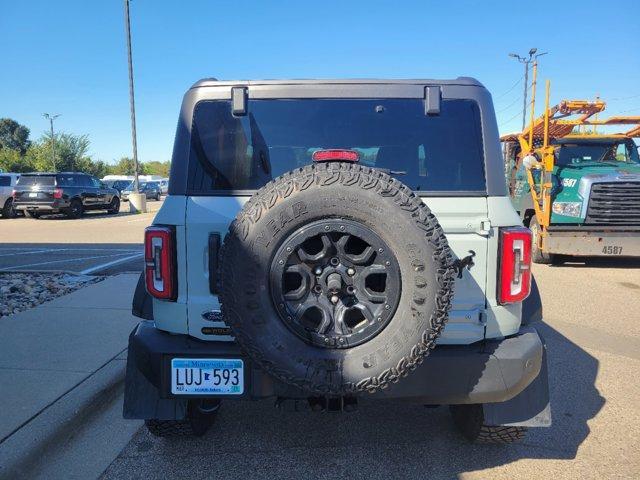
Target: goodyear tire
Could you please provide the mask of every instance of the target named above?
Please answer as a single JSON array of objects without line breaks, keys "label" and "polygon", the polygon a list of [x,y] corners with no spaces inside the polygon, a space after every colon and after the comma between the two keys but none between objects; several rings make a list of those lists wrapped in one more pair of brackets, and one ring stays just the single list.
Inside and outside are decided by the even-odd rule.
[{"label": "goodyear tire", "polygon": [[417,367],[431,351],[446,322],[453,295],[454,277],[451,252],[441,227],[427,206],[406,186],[382,172],[355,164],[327,163],[311,165],[283,175],[260,189],[238,214],[225,238],[221,254],[221,302],[223,315],[246,353],[262,368],[281,381],[310,393],[325,395],[346,395],[376,391],[398,381]]}]

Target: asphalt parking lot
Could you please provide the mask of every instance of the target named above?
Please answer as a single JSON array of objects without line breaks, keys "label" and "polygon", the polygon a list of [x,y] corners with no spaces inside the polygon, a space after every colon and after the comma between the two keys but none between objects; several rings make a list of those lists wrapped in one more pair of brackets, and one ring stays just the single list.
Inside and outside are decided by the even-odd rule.
[{"label": "asphalt parking lot", "polygon": [[154,438],[142,428],[105,473],[103,478],[215,478],[219,479],[258,478],[360,478],[364,479],[419,478],[509,479],[518,478],[640,478],[640,381],[640,273],[640,263],[626,260],[569,263],[559,266],[534,266],[544,303],[545,322],[539,326],[548,346],[553,428],[531,430],[524,443],[508,446],[479,446],[467,444],[452,427],[447,408],[426,408],[420,405],[362,402],[357,412],[341,414],[319,413],[286,413],[273,408],[272,402],[225,402],[213,428],[203,438],[166,440]]},{"label": "asphalt parking lot", "polygon": [[100,274],[109,275],[118,273],[143,270],[143,229],[151,223],[162,202],[151,201],[147,202],[148,212],[143,214],[128,214],[128,203],[123,202],[121,214],[115,215],[108,215],[102,212],[88,212],[80,219],[68,219],[62,215],[43,217],[39,219],[20,218],[0,220],[0,271],[66,271],[85,274]]}]

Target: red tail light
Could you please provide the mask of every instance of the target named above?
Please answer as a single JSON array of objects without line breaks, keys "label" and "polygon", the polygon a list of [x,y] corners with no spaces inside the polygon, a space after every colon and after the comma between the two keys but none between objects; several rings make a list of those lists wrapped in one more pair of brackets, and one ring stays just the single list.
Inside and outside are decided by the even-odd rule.
[{"label": "red tail light", "polygon": [[521,302],[529,295],[531,286],[531,233],[529,229],[522,227],[500,229],[500,263],[498,283],[498,303],[503,304]]},{"label": "red tail light", "polygon": [[167,300],[175,300],[177,296],[177,287],[175,259],[176,258],[175,243],[175,234],[173,229],[169,227],[152,226],[145,229],[145,274],[147,291],[156,298]]},{"label": "red tail light", "polygon": [[59,188],[57,188],[54,190],[53,197],[55,199],[61,199],[63,195],[63,190]]},{"label": "red tail light", "polygon": [[312,155],[312,159],[314,162],[333,161],[344,161],[357,162],[359,159],[359,154],[357,151],[346,149],[326,149],[324,150],[318,150],[314,151]]},{"label": "red tail light", "polygon": [[17,197],[17,192],[16,190],[12,190],[12,198],[15,200]]}]

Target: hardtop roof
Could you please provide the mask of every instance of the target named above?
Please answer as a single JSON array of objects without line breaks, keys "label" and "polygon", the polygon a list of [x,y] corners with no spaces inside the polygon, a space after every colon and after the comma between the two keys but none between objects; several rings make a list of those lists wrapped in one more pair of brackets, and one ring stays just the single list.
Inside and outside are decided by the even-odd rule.
[{"label": "hardtop roof", "polygon": [[420,85],[455,85],[485,87],[477,79],[470,77],[459,77],[455,79],[283,79],[261,80],[219,80],[215,78],[204,78],[193,84],[191,88],[195,88],[217,86],[241,86],[264,85],[342,85],[346,84],[353,85],[391,84]]}]

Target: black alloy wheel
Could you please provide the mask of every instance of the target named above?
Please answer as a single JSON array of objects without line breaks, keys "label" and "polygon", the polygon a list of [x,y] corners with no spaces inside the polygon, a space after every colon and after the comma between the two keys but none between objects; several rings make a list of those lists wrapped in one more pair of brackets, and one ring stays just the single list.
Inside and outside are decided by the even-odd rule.
[{"label": "black alloy wheel", "polygon": [[328,219],[313,222],[297,230],[287,238],[273,258],[270,275],[272,298],[283,321],[294,333],[315,346],[330,348],[349,348],[367,341],[379,333],[393,316],[396,310],[401,294],[401,281],[400,268],[393,252],[379,236],[369,228],[355,221],[342,219]]}]

